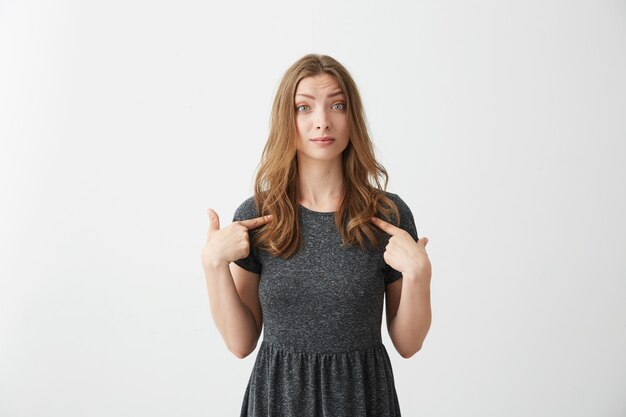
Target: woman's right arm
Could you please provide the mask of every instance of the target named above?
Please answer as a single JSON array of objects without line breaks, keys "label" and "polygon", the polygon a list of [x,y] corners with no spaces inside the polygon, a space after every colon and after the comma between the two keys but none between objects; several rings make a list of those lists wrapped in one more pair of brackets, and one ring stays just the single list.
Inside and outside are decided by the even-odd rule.
[{"label": "woman's right arm", "polygon": [[209,210],[210,224],[206,242],[201,255],[207,286],[212,317],[229,350],[239,358],[244,358],[255,349],[262,327],[261,309],[258,294],[259,275],[245,270],[231,262],[247,257],[249,253],[249,243],[248,230],[261,226],[272,218],[268,216],[234,222],[220,231],[219,218],[213,210]]},{"label": "woman's right arm", "polygon": [[224,262],[213,265],[207,265],[204,269],[211,312],[212,317],[229,350],[237,357],[243,359],[255,350],[261,331],[262,323],[260,303],[258,297],[259,275],[246,270],[233,263]]}]

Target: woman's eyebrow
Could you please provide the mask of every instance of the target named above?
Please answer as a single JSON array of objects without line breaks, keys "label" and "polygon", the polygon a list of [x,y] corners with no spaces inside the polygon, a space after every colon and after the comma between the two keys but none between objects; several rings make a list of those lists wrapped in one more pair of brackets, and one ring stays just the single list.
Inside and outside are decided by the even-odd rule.
[{"label": "woman's eyebrow", "polygon": [[[329,94],[327,98],[331,98],[343,94],[342,90]],[[315,97],[311,95],[300,93],[299,93],[295,95],[298,96],[303,96],[308,98],[315,99]]]}]

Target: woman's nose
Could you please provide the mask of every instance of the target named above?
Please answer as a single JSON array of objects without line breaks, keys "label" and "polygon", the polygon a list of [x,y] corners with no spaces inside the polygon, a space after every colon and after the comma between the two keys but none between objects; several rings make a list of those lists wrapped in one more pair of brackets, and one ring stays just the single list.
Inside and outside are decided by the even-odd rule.
[{"label": "woman's nose", "polygon": [[329,119],[325,111],[321,110],[319,113],[316,125],[318,131],[319,130],[324,131],[329,129],[330,127]]}]

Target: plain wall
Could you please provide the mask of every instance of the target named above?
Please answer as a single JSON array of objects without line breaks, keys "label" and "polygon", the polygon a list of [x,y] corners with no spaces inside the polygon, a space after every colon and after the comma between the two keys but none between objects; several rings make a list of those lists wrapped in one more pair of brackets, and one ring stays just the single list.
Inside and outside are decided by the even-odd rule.
[{"label": "plain wall", "polygon": [[429,237],[427,249],[432,265],[432,325],[421,352],[406,360],[394,350],[384,325],[381,330],[392,361],[403,416],[555,417],[626,416],[626,185],[626,3],[622,1],[571,1],[287,2],[12,1],[0,0],[0,413],[3,417],[72,416],[237,416],[257,351],[241,361],[227,350],[211,317],[200,257],[208,225],[207,207],[213,207],[227,226],[236,207],[252,193],[253,178],[268,131],[271,103],[283,72],[306,52],[330,54],[349,68],[360,89],[378,158],[390,174],[389,190],[400,195],[412,209],[420,237]]}]

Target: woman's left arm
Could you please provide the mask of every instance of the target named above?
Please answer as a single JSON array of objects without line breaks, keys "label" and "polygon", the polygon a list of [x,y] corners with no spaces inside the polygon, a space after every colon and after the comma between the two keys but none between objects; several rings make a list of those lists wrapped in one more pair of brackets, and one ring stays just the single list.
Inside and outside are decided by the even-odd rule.
[{"label": "woman's left arm", "polygon": [[402,357],[409,358],[421,349],[424,340],[430,328],[432,315],[431,310],[430,297],[431,265],[425,247],[429,238],[423,237],[417,241],[406,231],[374,216],[373,223],[391,236],[385,249],[384,258],[386,263],[396,270],[402,273],[402,278],[386,286],[386,309],[387,323],[389,334],[396,349]]}]

